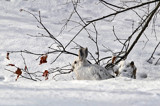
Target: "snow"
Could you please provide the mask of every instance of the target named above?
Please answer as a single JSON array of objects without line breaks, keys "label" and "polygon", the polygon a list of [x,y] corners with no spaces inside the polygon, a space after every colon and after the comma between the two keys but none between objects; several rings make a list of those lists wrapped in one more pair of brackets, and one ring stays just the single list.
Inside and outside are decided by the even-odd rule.
[{"label": "snow", "polygon": [[[66,45],[71,38],[77,33],[80,28],[71,29],[77,24],[73,23],[69,23],[67,28],[60,36],[59,33],[66,20],[73,10],[72,4],[68,3],[64,0],[1,0],[0,3],[0,64],[0,105],[3,106],[37,106],[35,105],[42,106],[46,105],[55,106],[87,106],[120,106],[118,105],[127,106],[160,106],[160,65],[154,65],[160,56],[159,46],[154,55],[155,59],[151,60],[152,64],[148,63],[147,60],[151,55],[155,47],[158,43],[160,39],[160,31],[159,27],[160,23],[158,15],[156,25],[157,39],[155,36],[150,26],[145,33],[147,37],[143,36],[141,38],[127,58],[128,61],[134,61],[137,68],[137,79],[133,79],[124,77],[120,77],[99,81],[73,80],[71,77],[76,73],[72,73],[68,76],[63,76],[57,79],[58,81],[53,80],[51,75],[48,80],[46,80],[36,82],[21,78],[15,81],[16,75],[6,71],[5,68],[8,68],[12,70],[17,70],[14,68],[5,66],[8,64],[15,64],[19,67],[25,67],[20,53],[16,53],[10,54],[10,60],[6,60],[6,52],[8,51],[27,50],[38,53],[44,53],[48,51],[48,47],[53,43],[53,39],[43,38],[37,38],[28,36],[27,34],[36,35],[39,33],[44,33],[44,31],[37,28],[38,23],[36,21],[32,16],[24,12],[20,12],[19,9],[24,9],[36,14],[41,10],[42,21],[47,28],[65,45]],[[124,40],[132,31],[132,22],[134,22],[134,29],[139,23],[139,16],[138,18],[134,12],[126,12],[115,17],[115,19],[111,22],[107,21],[107,20],[95,23],[98,31],[99,31],[99,45],[103,45],[115,52],[120,50],[118,49],[122,47],[117,41],[113,42],[116,39],[113,34],[112,30],[114,25],[117,36]],[[78,57],[67,55],[62,55],[54,64],[50,64],[56,56],[54,55],[48,55],[48,63],[39,66],[39,60],[35,60],[39,57],[37,56],[22,54],[26,58],[26,62],[29,70],[42,71],[47,69],[65,65],[74,61]],[[98,2],[98,0],[81,0],[82,7],[78,8],[81,16],[87,20],[94,19],[113,12]],[[93,42],[88,40],[86,31],[82,31],[75,41],[85,47],[88,47],[88,50],[93,53],[97,51]],[[109,3],[120,4],[120,0],[108,0]],[[113,53],[102,53],[101,56],[110,55]],[[147,73],[147,78],[141,78],[141,75],[146,75],[143,73]],[[67,48],[77,54],[79,50],[74,50]],[[73,20],[78,20],[79,17],[73,16]],[[102,46],[100,46],[100,50],[106,51]],[[143,10],[138,10],[143,15]],[[150,40],[146,43],[148,37]],[[93,29],[90,25],[89,28]]]},{"label": "snow", "polygon": [[52,81],[42,81],[41,83],[25,81],[25,84],[24,81],[12,82],[6,83],[8,82],[1,82],[0,85],[0,91],[1,105],[11,105],[15,106],[20,105],[41,105],[39,106],[50,105],[60,106],[64,105],[67,106],[71,105],[88,106],[86,105],[93,106],[101,105],[102,106],[111,105],[115,106],[120,105],[129,106],[127,105],[135,106],[139,105],[140,106],[144,105],[147,106],[152,106],[150,105],[158,106],[160,102],[159,101],[160,96],[159,87],[159,82],[157,79],[156,81],[152,80],[133,80],[125,78],[115,78],[117,79],[112,79],[100,81],[56,81],[58,82]]}]

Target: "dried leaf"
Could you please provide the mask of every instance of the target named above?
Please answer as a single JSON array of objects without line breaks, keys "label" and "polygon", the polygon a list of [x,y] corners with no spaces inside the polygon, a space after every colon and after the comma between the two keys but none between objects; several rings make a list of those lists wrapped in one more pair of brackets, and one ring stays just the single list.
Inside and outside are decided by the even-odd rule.
[{"label": "dried leaf", "polygon": [[9,54],[8,52],[6,57],[9,61],[10,59],[9,58]]},{"label": "dried leaf", "polygon": [[116,56],[113,56],[112,59],[112,63],[113,65],[116,59]]},{"label": "dried leaf", "polygon": [[47,57],[49,56],[45,55],[43,56],[42,56],[40,60],[40,64],[38,65],[44,64],[42,63],[47,63]]},{"label": "dried leaf", "polygon": [[18,67],[15,73],[19,75],[23,74],[22,73],[21,69],[19,68]]},{"label": "dried leaf", "polygon": [[13,64],[9,64],[6,66],[16,66]]},{"label": "dried leaf", "polygon": [[42,76],[46,77],[45,78],[45,80],[48,80],[49,73],[48,70],[46,70],[44,71]]},{"label": "dried leaf", "polygon": [[25,71],[28,69],[26,65],[24,69],[25,69]]},{"label": "dried leaf", "polygon": [[17,75],[16,82],[17,80],[22,73],[21,69],[19,68],[18,67],[15,73],[16,75],[17,73]]}]

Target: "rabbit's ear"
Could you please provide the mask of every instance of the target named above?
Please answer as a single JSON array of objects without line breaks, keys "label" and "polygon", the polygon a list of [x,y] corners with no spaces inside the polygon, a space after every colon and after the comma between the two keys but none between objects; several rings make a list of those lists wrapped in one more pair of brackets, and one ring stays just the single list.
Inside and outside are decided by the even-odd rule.
[{"label": "rabbit's ear", "polygon": [[130,64],[134,65],[134,61],[130,61],[132,62]]},{"label": "rabbit's ear", "polygon": [[88,48],[86,48],[84,49],[85,57],[86,59],[88,55]]},{"label": "rabbit's ear", "polygon": [[133,66],[134,66],[134,61],[131,61],[130,65]]},{"label": "rabbit's ear", "polygon": [[85,48],[80,48],[79,51],[79,59],[81,62],[84,58],[85,54],[84,55],[84,50],[83,49]]}]

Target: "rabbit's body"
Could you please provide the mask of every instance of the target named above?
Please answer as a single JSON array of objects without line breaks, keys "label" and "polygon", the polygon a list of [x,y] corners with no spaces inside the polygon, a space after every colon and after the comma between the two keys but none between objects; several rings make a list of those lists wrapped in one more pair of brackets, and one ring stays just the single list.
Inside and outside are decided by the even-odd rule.
[{"label": "rabbit's body", "polygon": [[99,65],[95,64],[90,64],[87,60],[86,58],[88,54],[88,49],[81,48],[79,51],[79,59],[74,62],[72,66],[73,68],[73,70],[76,74],[77,79],[80,80],[102,80],[110,78],[113,78],[113,76],[110,72],[110,71],[107,70]]},{"label": "rabbit's body", "polygon": [[101,80],[105,79],[112,78],[112,74],[111,76],[107,71],[107,70],[100,66],[95,64],[91,64],[87,66],[79,67],[78,70],[77,68],[75,72],[77,76],[78,81],[79,80]]}]

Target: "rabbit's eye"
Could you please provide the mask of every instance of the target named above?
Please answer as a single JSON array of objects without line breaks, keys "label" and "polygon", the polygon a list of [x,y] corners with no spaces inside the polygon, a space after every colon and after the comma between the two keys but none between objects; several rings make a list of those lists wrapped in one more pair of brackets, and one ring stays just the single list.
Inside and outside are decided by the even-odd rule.
[{"label": "rabbit's eye", "polygon": [[77,64],[77,61],[75,61],[74,64]]},{"label": "rabbit's eye", "polygon": [[126,65],[126,67],[130,67],[130,65]]},{"label": "rabbit's eye", "polygon": [[127,70],[123,70],[123,72],[127,72]]}]

